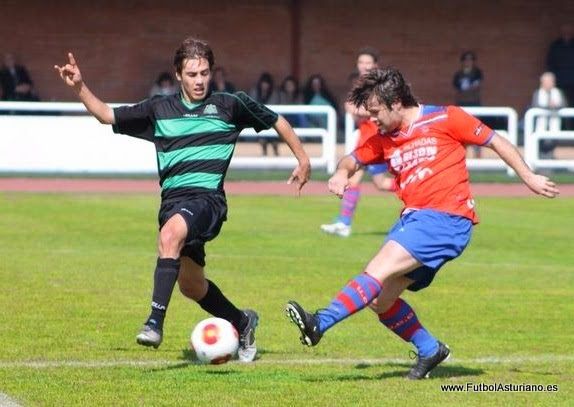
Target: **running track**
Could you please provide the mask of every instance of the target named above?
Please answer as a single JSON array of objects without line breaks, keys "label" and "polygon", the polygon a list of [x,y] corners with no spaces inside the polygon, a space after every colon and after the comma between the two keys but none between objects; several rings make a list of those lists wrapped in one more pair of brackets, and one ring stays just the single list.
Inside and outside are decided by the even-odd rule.
[{"label": "running track", "polygon": [[[30,178],[0,178],[0,191],[23,192],[71,192],[94,193],[159,193],[159,186],[157,180],[103,179]],[[292,185],[288,185],[284,182],[258,182],[236,181],[225,183],[225,189],[228,195],[296,195],[296,188]],[[533,196],[532,192],[522,184],[472,183],[472,189],[474,196],[501,196],[518,197]],[[303,188],[302,195],[328,195],[326,182],[311,181]],[[561,196],[574,197],[574,184],[559,185]],[[362,192],[366,194],[380,194],[371,183],[363,183]]]}]

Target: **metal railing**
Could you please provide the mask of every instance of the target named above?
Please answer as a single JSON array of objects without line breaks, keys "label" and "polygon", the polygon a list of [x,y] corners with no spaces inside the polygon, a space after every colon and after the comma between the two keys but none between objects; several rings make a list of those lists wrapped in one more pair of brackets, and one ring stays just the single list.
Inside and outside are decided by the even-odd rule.
[{"label": "metal railing", "polygon": [[551,169],[563,168],[573,170],[574,168],[574,159],[558,159],[541,157],[540,152],[540,140],[574,140],[574,131],[556,130],[536,130],[536,120],[543,118],[560,118],[558,119],[574,117],[574,108],[565,108],[554,111],[540,108],[531,108],[526,113],[524,119],[524,150],[525,160],[531,168],[536,169],[546,168]]},{"label": "metal railing", "polygon": [[[72,173],[77,172],[110,173],[157,173],[156,157],[153,144],[133,137],[124,137],[114,134],[109,127],[103,126],[88,114],[82,103],[52,102],[0,102],[0,112],[26,113],[26,115],[10,114],[0,114],[0,138],[2,147],[0,151],[0,172],[57,172]],[[311,165],[315,168],[323,168],[330,172],[334,171],[336,164],[336,112],[331,106],[283,105],[273,105],[269,108],[281,114],[326,115],[325,128],[296,128],[296,135],[303,137],[321,138],[321,154],[317,157],[311,157]],[[230,164],[231,168],[260,168],[277,169],[294,168],[298,161],[293,157],[234,156]],[[270,137],[277,137],[277,133],[272,129],[257,133],[252,129],[244,129],[241,134],[241,138]],[[115,107],[124,105],[115,103],[108,105]],[[63,114],[49,116],[45,113]]]}]

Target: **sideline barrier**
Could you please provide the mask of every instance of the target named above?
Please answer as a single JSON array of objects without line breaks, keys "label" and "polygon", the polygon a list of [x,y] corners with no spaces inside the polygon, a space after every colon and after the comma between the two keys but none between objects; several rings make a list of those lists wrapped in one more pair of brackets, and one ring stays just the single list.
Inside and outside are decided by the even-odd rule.
[{"label": "sideline barrier", "polygon": [[[499,117],[507,119],[507,127],[504,129],[495,129],[497,133],[506,138],[514,145],[517,146],[518,136],[518,116],[515,110],[509,107],[462,107],[465,111],[477,117]],[[491,170],[506,169],[509,175],[514,175],[514,171],[504,163],[501,159],[495,158],[491,159],[487,158],[467,158],[467,165],[470,170],[484,169]],[[355,124],[351,115],[347,113],[345,117],[345,153],[350,153],[355,147],[358,135],[355,131]]]},{"label": "sideline barrier", "polygon": [[[56,173],[102,173],[137,174],[157,173],[156,155],[154,145],[147,141],[112,133],[111,127],[102,125],[94,118],[88,114],[82,103],[43,102],[0,102],[0,112],[26,112],[30,115],[0,114],[0,172]],[[321,139],[322,151],[320,157],[311,157],[312,168],[323,168],[330,172],[334,171],[336,163],[336,112],[331,106],[304,106],[271,105],[270,108],[278,113],[326,115],[326,128],[304,128],[296,129],[296,135],[306,137],[316,137]],[[230,168],[277,169],[293,169],[298,162],[292,157],[236,156],[231,159]],[[257,133],[252,129],[245,129],[239,137],[278,137],[273,129]],[[124,104],[108,104],[113,108]],[[45,113],[59,114],[50,116]]]},{"label": "sideline barrier", "polygon": [[524,146],[525,160],[531,168],[536,169],[546,168],[547,169],[557,169],[561,168],[565,169],[574,170],[574,159],[551,159],[541,158],[539,145],[541,140],[574,140],[574,131],[567,131],[563,130],[557,131],[535,131],[536,119],[545,117],[547,118],[552,117],[567,118],[574,117],[574,108],[565,108],[555,111],[539,108],[531,108],[526,112],[524,120]]}]

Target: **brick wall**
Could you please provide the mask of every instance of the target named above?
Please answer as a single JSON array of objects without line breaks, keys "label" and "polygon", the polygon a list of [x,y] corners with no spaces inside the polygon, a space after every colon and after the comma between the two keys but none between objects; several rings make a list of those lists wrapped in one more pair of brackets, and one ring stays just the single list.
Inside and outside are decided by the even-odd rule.
[{"label": "brick wall", "polygon": [[[29,69],[43,100],[74,100],[71,92],[62,85],[53,70],[54,63],[63,63],[67,49],[75,52],[87,84],[106,101],[135,101],[145,97],[158,72],[171,69],[171,61],[175,48],[186,35],[195,35],[209,40],[214,47],[217,62],[226,67],[233,81],[241,88],[250,88],[262,70],[268,70],[279,80],[291,70],[291,39],[290,0],[222,0],[215,2],[168,0],[161,2],[150,0],[37,1],[2,0],[0,7],[0,52],[13,52]],[[574,2],[553,0],[500,0],[494,1],[448,0],[399,2],[386,0],[298,0],[301,9],[300,28],[300,73],[303,78],[315,72],[322,73],[335,93],[342,98],[347,89],[347,77],[353,67],[356,50],[366,44],[377,47],[383,55],[383,63],[395,65],[402,69],[419,97],[425,102],[450,103],[453,96],[451,81],[453,72],[458,68],[458,55],[465,49],[474,49],[485,76],[483,99],[487,105],[508,105],[522,110],[528,102],[542,70],[547,47],[568,15],[574,15]]]}]

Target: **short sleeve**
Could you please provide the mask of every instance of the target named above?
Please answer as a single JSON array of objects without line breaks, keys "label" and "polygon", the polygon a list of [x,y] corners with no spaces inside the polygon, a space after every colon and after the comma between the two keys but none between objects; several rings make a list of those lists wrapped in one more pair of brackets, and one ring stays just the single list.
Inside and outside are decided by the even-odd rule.
[{"label": "short sleeve", "polygon": [[479,120],[473,116],[469,114],[459,107],[455,106],[449,106],[447,110],[448,116],[448,124],[450,136],[454,139],[459,141],[464,144],[487,145],[495,133],[494,131]]},{"label": "short sleeve", "polygon": [[240,128],[253,128],[258,132],[262,130],[271,128],[276,123],[278,118],[278,114],[269,109],[264,105],[255,101],[244,92],[238,92],[233,95],[235,97],[236,101],[233,118],[233,122]]},{"label": "short sleeve", "polygon": [[115,124],[112,126],[114,132],[127,135],[134,137],[152,141],[154,134],[152,99],[148,99],[134,105],[122,106],[114,109]]},{"label": "short sleeve", "polygon": [[357,147],[351,154],[355,158],[359,164],[364,165],[368,165],[378,163],[382,163],[384,160],[384,156],[383,147],[379,137],[373,136],[368,139],[362,144]]}]

